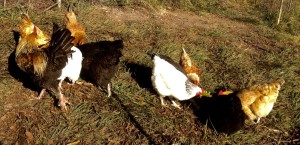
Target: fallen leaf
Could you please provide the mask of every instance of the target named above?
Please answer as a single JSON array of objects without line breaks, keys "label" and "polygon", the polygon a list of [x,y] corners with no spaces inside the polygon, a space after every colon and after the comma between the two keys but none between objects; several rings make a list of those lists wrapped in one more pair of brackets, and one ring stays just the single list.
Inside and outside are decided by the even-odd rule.
[{"label": "fallen leaf", "polygon": [[30,131],[26,130],[25,134],[28,142],[29,142],[33,141],[34,137],[32,133]]},{"label": "fallen leaf", "polygon": [[66,144],[68,145],[76,145],[81,142],[80,141],[80,140],[70,143]]}]

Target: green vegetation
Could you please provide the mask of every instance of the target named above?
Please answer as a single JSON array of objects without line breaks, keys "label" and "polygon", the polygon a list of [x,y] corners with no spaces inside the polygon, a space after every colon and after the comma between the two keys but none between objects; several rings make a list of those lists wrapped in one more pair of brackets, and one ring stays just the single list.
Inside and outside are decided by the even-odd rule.
[{"label": "green vegetation", "polygon": [[[63,3],[64,7],[60,11],[55,7],[47,11],[43,12],[48,6],[53,5],[52,1],[41,0],[30,4],[25,1],[7,2],[6,7],[0,7],[0,52],[1,56],[0,61],[0,144],[11,144],[28,142],[32,144],[65,144],[69,143],[90,144],[223,144],[269,144],[294,143],[299,139],[300,115],[300,89],[300,51],[299,47],[300,17],[299,2],[294,0],[290,11],[285,3],[282,20],[279,26],[275,24],[280,3],[271,1],[267,2],[262,0],[247,0],[230,2],[222,0],[166,0],[162,1],[150,0],[118,0],[114,1],[72,0]],[[63,84],[65,96],[69,97],[72,103],[69,112],[63,112],[54,105],[53,95],[47,95],[40,101],[34,99],[37,95],[37,91],[27,86],[9,71],[8,59],[15,49],[15,42],[12,30],[18,30],[19,16],[21,12],[28,11],[29,15],[37,26],[50,34],[53,21],[63,25],[66,6],[73,3],[79,21],[83,23],[90,41],[123,39],[125,43],[125,48],[121,66],[117,75],[113,80],[113,90],[118,96],[107,98],[105,93],[92,86]],[[158,97],[149,86],[149,73],[152,63],[146,52],[155,52],[167,55],[178,62],[182,46],[185,48],[202,72],[201,86],[212,93],[218,87],[234,90],[257,84],[271,81],[278,78],[283,78],[287,81],[283,86],[272,112],[257,125],[247,121],[244,127],[239,131],[230,135],[218,133],[204,123],[200,123],[189,106],[184,105],[184,110],[172,109],[170,102],[166,101],[170,107],[166,108],[162,107]]]}]

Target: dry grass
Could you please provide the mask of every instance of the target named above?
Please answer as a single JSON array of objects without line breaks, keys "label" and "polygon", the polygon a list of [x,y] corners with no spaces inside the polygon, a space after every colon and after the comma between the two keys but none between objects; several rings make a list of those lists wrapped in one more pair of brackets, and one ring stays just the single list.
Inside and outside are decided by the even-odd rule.
[{"label": "dry grass", "polygon": [[[74,10],[85,27],[90,41],[111,40],[122,38],[125,43],[125,48],[121,66],[117,75],[113,80],[113,90],[115,94],[111,98],[107,98],[105,93],[92,86],[63,84],[65,95],[71,98],[70,112],[63,112],[55,106],[53,96],[48,95],[41,101],[34,100],[38,91],[20,75],[13,72],[12,66],[8,64],[8,59],[16,47],[12,31],[17,29],[19,13],[27,10],[35,23],[43,30],[51,33],[52,21],[63,23],[66,7],[59,11],[55,8],[43,13],[40,13],[52,3],[34,3],[30,6],[17,3],[7,3],[6,8],[0,8],[0,19],[1,23],[0,44],[2,57],[0,59],[0,119],[0,144],[28,143],[33,144],[65,144],[69,143],[88,144],[229,144],[274,144],[291,143],[299,138],[300,114],[299,94],[300,70],[299,38],[286,33],[278,32],[265,26],[251,23],[237,21],[203,11],[196,14],[188,11],[165,7],[159,7],[155,1],[140,1],[136,2],[126,1],[130,4],[120,7],[116,6],[112,3],[105,3],[89,1],[81,2],[73,0],[68,3],[76,2]],[[152,63],[146,52],[155,52],[167,55],[179,62],[180,47],[185,47],[202,72],[201,83],[202,87],[211,92],[220,87],[234,90],[242,88],[258,83],[263,83],[279,78],[284,78],[286,82],[270,115],[262,119],[260,124],[254,125],[247,121],[244,127],[236,133],[229,135],[215,131],[213,127],[209,127],[209,121],[199,121],[193,106],[185,105],[183,111],[171,107],[167,108],[162,107],[158,98],[151,88],[150,78]],[[178,5],[186,5],[179,2]]]}]

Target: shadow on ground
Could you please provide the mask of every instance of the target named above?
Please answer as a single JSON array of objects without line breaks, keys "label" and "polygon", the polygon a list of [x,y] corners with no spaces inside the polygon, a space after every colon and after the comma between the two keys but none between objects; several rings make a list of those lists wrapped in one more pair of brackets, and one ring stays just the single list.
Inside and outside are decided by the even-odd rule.
[{"label": "shadow on ground", "polygon": [[[41,90],[38,86],[34,84],[30,77],[18,67],[16,62],[15,59],[15,51],[13,51],[10,55],[8,59],[8,70],[11,76],[18,80],[22,82],[24,87],[32,90],[37,92]],[[20,36],[19,32],[13,31],[12,30],[16,46],[15,47],[18,45],[18,41]]]},{"label": "shadow on ground", "polygon": [[146,137],[149,142],[149,144],[155,145],[156,144],[157,144],[153,138],[146,132],[140,124],[130,112],[126,106],[124,104],[119,98],[117,94],[113,92],[112,95],[112,96],[120,105],[123,111],[125,111],[131,123]]},{"label": "shadow on ground", "polygon": [[234,94],[226,95],[221,95],[213,94],[212,97],[205,97],[199,98],[195,97],[188,101],[183,102],[185,103],[189,103],[190,107],[197,118],[198,119],[196,120],[205,125],[206,123],[212,130],[216,130],[216,131],[225,133],[230,134],[234,133],[239,130],[244,126],[245,119],[245,115],[242,109],[242,106],[240,101],[238,97],[233,93]]},{"label": "shadow on ground", "polygon": [[131,77],[136,81],[139,86],[139,87],[147,89],[153,93],[155,93],[155,92],[152,85],[151,78],[152,72],[152,68],[139,64],[125,61],[125,64],[127,71],[128,69],[131,74]]}]

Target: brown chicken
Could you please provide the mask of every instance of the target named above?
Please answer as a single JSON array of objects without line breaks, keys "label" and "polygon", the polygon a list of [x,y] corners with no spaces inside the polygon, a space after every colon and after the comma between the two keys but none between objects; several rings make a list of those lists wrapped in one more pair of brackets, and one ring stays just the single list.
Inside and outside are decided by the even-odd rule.
[{"label": "brown chicken", "polygon": [[73,37],[75,38],[72,43],[76,46],[81,45],[85,43],[86,43],[87,39],[87,35],[86,35],[84,27],[78,22],[75,14],[72,10],[70,6],[69,5],[68,11],[66,15],[66,28],[70,30],[72,34]]},{"label": "brown chicken", "polygon": [[31,40],[31,43],[34,45],[39,47],[40,48],[46,48],[48,43],[50,41],[50,37],[42,31],[33,23],[32,22],[30,18],[27,14],[22,13],[21,16],[21,25],[19,26],[20,32],[19,47],[23,47],[24,46],[26,41],[22,41],[22,38],[26,38],[29,35],[34,31],[34,27],[36,30],[37,34],[36,38]]},{"label": "brown chicken", "polygon": [[[71,48],[73,47],[72,42],[74,38],[72,37],[70,32],[68,29],[54,28],[53,33],[51,39],[47,48],[39,49],[36,44],[36,40],[38,37],[41,31],[37,31],[36,25],[35,27],[34,25],[32,33],[24,37],[21,36],[21,42],[25,45],[18,45],[16,49],[15,56],[15,60],[19,68],[26,73],[38,86],[42,88],[42,89],[38,97],[40,99],[43,95],[46,89],[55,92],[59,100],[59,104],[63,109],[67,109],[66,105],[68,102],[61,92],[60,83],[69,75],[64,73],[64,68],[66,68],[70,62],[69,58],[73,56],[75,52]],[[80,67],[79,70],[80,72],[81,66],[79,64],[75,67]],[[73,72],[68,71],[72,74]]]},{"label": "brown chicken", "polygon": [[[270,112],[271,111],[278,96],[280,88],[284,84],[284,80],[282,79],[278,79],[278,80],[268,83],[266,83],[262,85],[256,85],[245,89],[239,90],[241,91],[236,92],[236,94],[240,100],[242,105],[242,108],[249,120],[254,121],[258,123],[262,117],[266,117]],[[234,93],[230,91],[225,91],[224,94],[221,90],[218,95],[228,95]]]},{"label": "brown chicken", "polygon": [[193,64],[189,56],[186,52],[184,48],[182,48],[182,51],[180,60],[180,64],[183,68],[186,73],[186,74],[190,81],[192,81],[193,84],[198,85],[199,85],[200,75],[200,73],[196,66]]}]

